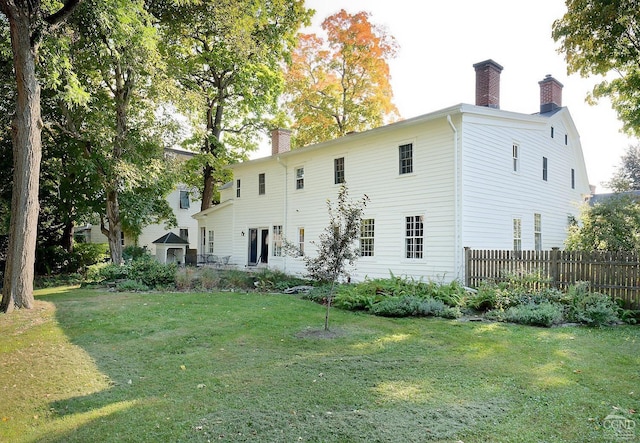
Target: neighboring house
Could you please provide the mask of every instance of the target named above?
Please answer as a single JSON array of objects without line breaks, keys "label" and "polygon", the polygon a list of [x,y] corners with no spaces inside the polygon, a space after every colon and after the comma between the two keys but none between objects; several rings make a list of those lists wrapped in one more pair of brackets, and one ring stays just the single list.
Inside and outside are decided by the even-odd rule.
[{"label": "neighboring house", "polygon": [[616,197],[628,197],[633,198],[637,200],[640,199],[640,190],[632,190],[630,191],[626,191],[614,193],[607,193],[593,194],[588,202],[592,206],[598,203],[601,203]]},{"label": "neighboring house", "polygon": [[[176,217],[177,223],[176,228],[168,229],[164,223],[147,225],[137,239],[123,232],[122,243],[124,247],[134,245],[147,248],[152,255],[156,256],[160,244],[161,254],[157,257],[160,262],[177,262],[184,263],[185,255],[179,251],[184,249],[193,250],[193,259],[195,263],[196,246],[198,235],[198,223],[192,216],[200,211],[201,203],[199,199],[194,199],[195,191],[180,183],[166,198]],[[102,233],[99,225],[89,225],[76,229],[76,234],[84,237],[86,241],[96,243],[108,243],[107,237]],[[175,254],[173,248],[167,249],[164,243],[155,242],[170,232],[174,234],[187,243],[177,247],[179,253]],[[185,160],[193,156],[194,152],[171,148],[165,148],[165,155],[181,160]]]},{"label": "neighboring house", "polygon": [[199,228],[198,253],[230,257],[230,262],[239,267],[268,266],[290,273],[305,273],[301,258],[285,255],[282,245],[284,239],[296,244],[307,254],[315,254],[314,242],[328,223],[327,198],[335,202],[340,184],[346,182],[351,198],[369,197],[362,226],[361,255],[351,275],[353,279],[388,277],[389,273],[449,281],[464,277],[464,248],[483,249],[546,249],[563,246],[568,222],[578,216],[580,204],[591,194],[578,133],[567,108],[562,107],[562,85],[550,75],[540,82],[540,112],[532,115],[499,110],[499,80],[502,67],[491,60],[476,64],[476,105],[461,104],[371,130],[290,151],[288,130],[275,130],[272,135],[272,156],[233,165],[234,180],[221,190],[221,203],[195,215]]}]

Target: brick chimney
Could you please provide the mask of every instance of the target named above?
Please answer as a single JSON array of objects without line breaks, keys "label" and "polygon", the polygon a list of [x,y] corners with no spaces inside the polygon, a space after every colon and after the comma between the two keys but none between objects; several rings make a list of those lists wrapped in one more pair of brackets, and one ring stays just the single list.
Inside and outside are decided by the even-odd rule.
[{"label": "brick chimney", "polygon": [[476,72],[476,105],[499,109],[500,95],[500,74],[503,69],[503,67],[494,61],[490,59],[485,61],[474,64],[473,66]]},{"label": "brick chimney", "polygon": [[275,155],[290,151],[290,144],[291,130],[280,128],[275,128],[271,132],[272,155]]},{"label": "brick chimney", "polygon": [[549,74],[544,77],[546,78],[539,82],[540,88],[540,113],[550,112],[561,107],[562,107],[562,91],[563,85]]}]

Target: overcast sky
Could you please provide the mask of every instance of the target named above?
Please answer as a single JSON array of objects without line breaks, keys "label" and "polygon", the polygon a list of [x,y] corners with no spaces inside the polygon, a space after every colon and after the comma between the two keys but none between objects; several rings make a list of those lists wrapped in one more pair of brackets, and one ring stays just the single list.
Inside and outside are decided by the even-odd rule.
[{"label": "overcast sky", "polygon": [[491,58],[504,67],[501,76],[500,109],[531,114],[539,111],[539,82],[549,73],[563,84],[563,106],[568,107],[580,134],[590,183],[597,186],[597,192],[606,191],[602,183],[610,179],[628,145],[638,142],[620,133],[621,126],[607,99],[592,107],[584,102],[586,95],[599,80],[595,77],[584,79],[576,75],[568,76],[563,56],[556,51],[558,46],[551,37],[552,21],[562,17],[566,10],[564,0],[517,1],[513,0],[463,0],[441,1],[415,0],[306,0],[307,7],[317,10],[313,20],[314,28],[304,32],[317,32],[323,19],[343,8],[351,13],[366,11],[371,13],[370,22],[383,26],[395,37],[400,47],[398,57],[390,62],[394,101],[404,119],[409,118],[461,103],[475,104],[475,73],[472,64]]}]

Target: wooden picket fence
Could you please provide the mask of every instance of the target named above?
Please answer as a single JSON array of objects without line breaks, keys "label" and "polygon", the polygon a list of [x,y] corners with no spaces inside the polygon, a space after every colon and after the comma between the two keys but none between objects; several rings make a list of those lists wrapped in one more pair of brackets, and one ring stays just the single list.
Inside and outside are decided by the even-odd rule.
[{"label": "wooden picket fence", "polygon": [[633,252],[594,252],[564,251],[554,248],[548,251],[473,250],[465,247],[465,284],[470,287],[477,287],[482,281],[489,280],[498,282],[506,280],[510,274],[527,274],[538,273],[547,285],[563,290],[578,281],[590,282],[590,290],[607,294],[616,299],[622,300],[627,309],[640,309],[640,254]]}]

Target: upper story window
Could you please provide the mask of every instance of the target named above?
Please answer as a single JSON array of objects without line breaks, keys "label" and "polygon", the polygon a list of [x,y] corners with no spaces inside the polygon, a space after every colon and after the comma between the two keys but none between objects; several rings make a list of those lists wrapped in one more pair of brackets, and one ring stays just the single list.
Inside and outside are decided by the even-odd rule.
[{"label": "upper story window", "polygon": [[399,147],[399,174],[405,174],[413,172],[413,147],[411,143],[407,144],[401,145]]},{"label": "upper story window", "polygon": [[188,229],[179,229],[179,237],[184,240],[187,241],[189,241],[189,233]]},{"label": "upper story window", "polygon": [[260,195],[264,195],[266,192],[266,180],[265,173],[260,173],[258,179],[258,188],[259,186],[258,193]]},{"label": "upper story window", "polygon": [[241,194],[241,181],[242,180],[238,179],[236,181],[236,198],[240,198]]},{"label": "upper story window", "polygon": [[295,173],[296,187],[297,190],[305,188],[304,187],[304,167],[300,167],[295,169]]},{"label": "upper story window", "polygon": [[374,230],[375,226],[374,219],[361,219],[360,246],[360,256],[374,256]]},{"label": "upper story window", "polygon": [[424,218],[420,215],[408,216],[405,219],[405,258],[418,259],[423,258],[424,238],[424,229],[423,222]]},{"label": "upper story window", "polygon": [[180,201],[180,206],[179,204],[180,209],[189,209],[190,207],[190,200],[189,191],[180,190],[180,195],[179,197]]},{"label": "upper story window", "polygon": [[551,126],[550,131],[550,137],[553,138],[554,138],[554,128],[555,127]]},{"label": "upper story window", "polygon": [[544,181],[548,181],[548,161],[547,157],[543,157],[542,173],[542,177]]},{"label": "upper story window", "polygon": [[571,171],[571,189],[575,189],[575,169],[572,168]]},{"label": "upper story window", "polygon": [[344,157],[340,157],[342,158],[338,158],[334,159],[334,183],[336,184],[340,184],[345,182],[345,170]]},{"label": "upper story window", "polygon": [[522,224],[520,218],[513,218],[513,251],[522,251]]},{"label": "upper story window", "polygon": [[512,148],[512,152],[513,168],[513,172],[518,172],[519,170],[519,156],[520,154],[519,149],[519,145],[513,143]]},{"label": "upper story window", "polygon": [[568,145],[568,136],[566,133],[564,136],[564,144],[567,145]]}]

